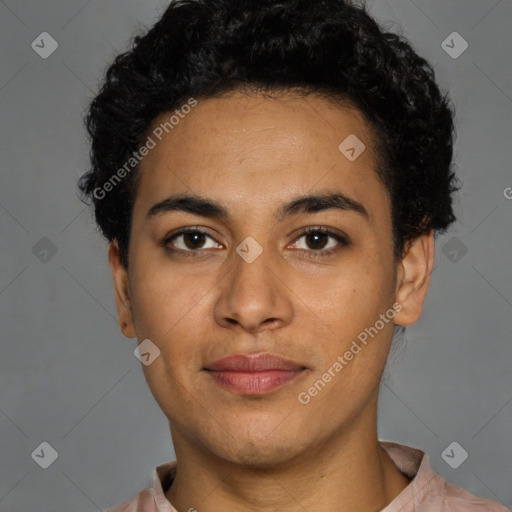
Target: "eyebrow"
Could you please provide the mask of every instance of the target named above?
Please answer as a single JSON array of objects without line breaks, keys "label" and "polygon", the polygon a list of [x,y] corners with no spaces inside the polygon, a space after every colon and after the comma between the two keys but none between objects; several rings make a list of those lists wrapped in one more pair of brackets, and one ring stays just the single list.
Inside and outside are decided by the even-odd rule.
[{"label": "eyebrow", "polygon": [[[280,206],[275,214],[276,218],[281,221],[288,217],[304,213],[312,213],[332,209],[353,212],[367,219],[369,218],[368,212],[361,203],[341,193],[330,193],[299,196]],[[229,212],[224,206],[217,202],[203,197],[191,194],[180,194],[171,196],[153,205],[147,212],[147,217],[152,218],[173,211],[180,211],[226,222],[229,218]]]}]

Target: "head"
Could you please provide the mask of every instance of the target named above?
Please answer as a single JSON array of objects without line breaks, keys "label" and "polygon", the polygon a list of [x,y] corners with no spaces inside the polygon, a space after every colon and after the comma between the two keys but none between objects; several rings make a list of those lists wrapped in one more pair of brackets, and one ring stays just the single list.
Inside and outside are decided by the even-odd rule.
[{"label": "head", "polygon": [[[161,355],[143,369],[153,395],[168,418],[174,435],[229,461],[260,466],[286,461],[344,430],[374,424],[379,381],[386,362],[395,327],[413,324],[420,316],[434,261],[434,234],[445,230],[454,220],[451,197],[456,188],[452,167],[453,121],[447,99],[436,85],[433,70],[401,37],[382,31],[364,9],[340,0],[263,0],[186,0],[173,2],[151,31],[134,39],[131,49],[115,59],[85,119],[92,143],[92,168],[80,180],[81,191],[92,200],[98,225],[108,241],[119,321],[125,336],[151,340]],[[210,362],[231,354],[270,352],[291,360],[303,369],[295,380],[263,395],[234,393],[211,380]]]}]

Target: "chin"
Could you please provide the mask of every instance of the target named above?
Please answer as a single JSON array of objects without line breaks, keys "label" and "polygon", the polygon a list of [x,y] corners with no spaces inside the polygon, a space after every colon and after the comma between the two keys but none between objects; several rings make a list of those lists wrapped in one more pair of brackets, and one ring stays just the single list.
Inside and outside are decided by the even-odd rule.
[{"label": "chin", "polygon": [[279,422],[266,423],[262,425],[255,422],[245,428],[238,424],[227,428],[231,435],[224,435],[212,442],[211,438],[207,444],[215,455],[231,463],[256,469],[267,469],[288,463],[303,452],[306,447],[304,437],[298,432],[293,432],[289,425],[285,431],[278,429]]}]

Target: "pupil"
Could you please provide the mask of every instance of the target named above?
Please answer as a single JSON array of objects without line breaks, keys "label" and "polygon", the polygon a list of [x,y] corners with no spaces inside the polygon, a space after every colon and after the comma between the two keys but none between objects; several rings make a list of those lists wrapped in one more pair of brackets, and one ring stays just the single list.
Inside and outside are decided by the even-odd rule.
[{"label": "pupil", "polygon": [[[185,234],[184,239],[186,246],[190,249],[196,249],[195,245],[202,245],[204,234],[200,233],[189,233]],[[188,243],[191,237],[195,240],[191,243]]]},{"label": "pupil", "polygon": [[[313,247],[311,248],[318,248],[318,246],[314,246],[318,244],[318,238],[325,238],[326,236],[325,234],[321,233],[316,233],[314,234],[310,234],[309,237],[314,239],[317,240],[313,243]],[[323,244],[319,244],[322,245],[323,247]]]}]

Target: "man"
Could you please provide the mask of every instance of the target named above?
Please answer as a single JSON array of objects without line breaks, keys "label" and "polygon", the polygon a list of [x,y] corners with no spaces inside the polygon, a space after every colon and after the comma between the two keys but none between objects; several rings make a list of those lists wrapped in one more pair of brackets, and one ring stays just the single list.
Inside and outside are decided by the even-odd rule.
[{"label": "man", "polygon": [[133,48],[115,59],[98,96],[92,102],[86,123],[92,140],[92,169],[80,181],[81,190],[93,200],[97,222],[110,243],[109,251],[119,322],[124,336],[138,338],[144,373],[152,394],[168,419],[177,460],[154,468],[154,487],[143,490],[113,511],[270,511],[313,510],[321,512],[504,511],[503,507],[447,483],[430,469],[427,455],[419,450],[377,439],[377,409],[379,385],[396,327],[410,325],[420,317],[434,262],[434,232],[444,230],[455,220],[451,203],[456,181],[452,169],[453,121],[447,98],[439,92],[431,67],[399,36],[383,32],[363,9],[340,0],[306,1],[188,0],[173,2],[147,35],[135,38]]}]

